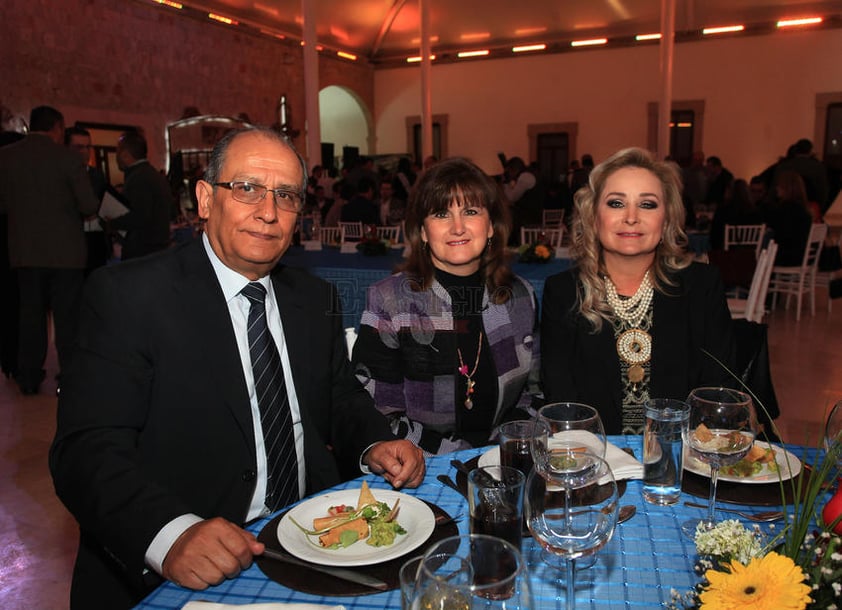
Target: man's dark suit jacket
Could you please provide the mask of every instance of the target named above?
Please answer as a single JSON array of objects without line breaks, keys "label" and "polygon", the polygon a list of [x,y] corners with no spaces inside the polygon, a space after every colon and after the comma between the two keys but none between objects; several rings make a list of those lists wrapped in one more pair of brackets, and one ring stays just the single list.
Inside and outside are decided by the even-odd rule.
[{"label": "man's dark suit jacket", "polygon": [[165,177],[148,162],[144,160],[128,168],[125,173],[125,180],[122,195],[128,202],[130,209],[128,213],[111,221],[110,226],[113,230],[127,230],[122,249],[122,260],[140,257],[167,248],[170,240],[170,219],[173,208],[173,198],[169,183]]},{"label": "man's dark suit jacket", "polygon": [[[74,573],[70,606],[81,608],[119,608],[133,605],[161,579],[142,577],[146,548],[164,525],[181,514],[194,513],[204,518],[219,516],[242,525],[255,488],[256,464],[251,408],[228,308],[201,239],[159,255],[98,270],[89,278],[82,307],[79,349],[72,368],[63,374],[56,437],[49,456],[57,493],[79,522],[82,539]],[[368,393],[357,383],[346,355],[342,318],[333,287],[301,270],[279,266],[271,276],[281,314],[304,431],[307,495],[359,474],[359,455],[374,441],[394,438],[385,419],[377,412]]]},{"label": "man's dark suit jacket", "polygon": [[[735,354],[730,315],[717,269],[705,265],[694,263],[676,274],[668,295],[656,291],[653,303],[651,379],[649,395],[654,398],[672,398],[684,401],[692,388],[710,385],[734,387],[734,380],[704,349],[735,371]],[[622,430],[622,389],[619,358],[612,326],[605,321],[599,334],[592,334],[591,324],[578,313],[578,272],[573,269],[551,277],[546,281],[543,296],[541,332],[541,363],[544,394],[548,402],[570,401],[588,404],[599,411],[607,434],[619,434]]]},{"label": "man's dark suit jacket", "polygon": [[46,134],[36,132],[11,145],[0,148],[0,213],[7,213],[9,259],[11,268],[84,269],[87,252],[82,219],[96,212],[100,202],[94,195],[80,155],[67,147],[57,144]]}]

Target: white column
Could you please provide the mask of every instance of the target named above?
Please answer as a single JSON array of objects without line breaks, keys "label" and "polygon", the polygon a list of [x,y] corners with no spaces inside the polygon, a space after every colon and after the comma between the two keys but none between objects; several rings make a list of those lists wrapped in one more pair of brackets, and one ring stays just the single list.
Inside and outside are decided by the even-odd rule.
[{"label": "white column", "polygon": [[309,171],[313,166],[322,164],[321,151],[319,92],[318,52],[317,49],[315,7],[317,0],[302,0],[303,28],[304,45],[303,49],[304,81],[305,117],[304,128],[306,147],[302,152],[307,162]]},{"label": "white column", "polygon": [[664,159],[670,153],[670,130],[669,125],[671,116],[672,96],[673,59],[674,49],[675,15],[675,0],[661,0],[661,36],[659,48],[660,54],[660,65],[661,93],[659,102],[657,152],[658,159]]},{"label": "white column", "polygon": [[417,161],[422,162],[433,153],[433,125],[431,95],[431,79],[430,8],[431,0],[419,0],[419,6],[421,18],[421,30],[420,34],[421,42],[421,110],[422,132],[422,159]]}]

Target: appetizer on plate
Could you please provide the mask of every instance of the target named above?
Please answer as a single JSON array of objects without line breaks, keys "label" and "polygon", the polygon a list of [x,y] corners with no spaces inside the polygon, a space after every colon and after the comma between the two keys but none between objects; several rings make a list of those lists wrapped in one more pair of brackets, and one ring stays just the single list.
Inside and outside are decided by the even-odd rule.
[{"label": "appetizer on plate", "polygon": [[316,537],[318,546],[330,549],[346,548],[361,540],[365,540],[366,544],[377,547],[392,545],[398,535],[406,535],[406,531],[396,520],[399,510],[398,499],[393,507],[384,502],[377,501],[366,482],[363,482],[356,507],[346,505],[330,506],[325,516],[313,518],[313,529],[308,529],[291,519],[294,524],[305,533],[310,541],[312,537]]},{"label": "appetizer on plate", "polygon": [[763,470],[764,466],[771,472],[778,472],[778,467],[774,450],[770,447],[763,448],[755,443],[744,458],[733,465],[729,466],[723,466],[721,472],[728,475],[743,478],[754,476],[760,474]]}]

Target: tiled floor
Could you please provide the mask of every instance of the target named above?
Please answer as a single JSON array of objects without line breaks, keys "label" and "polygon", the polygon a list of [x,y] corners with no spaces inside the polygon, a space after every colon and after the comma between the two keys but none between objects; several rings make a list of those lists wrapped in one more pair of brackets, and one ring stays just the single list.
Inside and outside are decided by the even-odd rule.
[{"label": "tiled floor", "polygon": [[[67,608],[69,581],[77,534],[75,522],[55,497],[47,467],[47,452],[55,427],[55,385],[52,381],[44,382],[40,396],[22,397],[12,382],[0,377],[0,549],[0,608],[7,610],[61,610]],[[833,313],[827,314],[824,291],[819,293],[817,316],[811,317],[807,311],[797,323],[793,311],[777,310],[769,319],[769,338],[773,375],[782,413],[778,425],[787,441],[816,443],[825,414],[836,400],[842,399],[842,301],[836,301]],[[48,380],[55,372],[55,364],[52,359],[48,364]]]}]

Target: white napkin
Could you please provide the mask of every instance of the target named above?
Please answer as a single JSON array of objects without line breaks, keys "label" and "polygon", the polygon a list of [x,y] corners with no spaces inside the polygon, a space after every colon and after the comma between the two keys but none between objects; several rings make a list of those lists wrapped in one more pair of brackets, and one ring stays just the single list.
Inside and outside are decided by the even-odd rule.
[{"label": "white napkin", "polygon": [[[639,461],[612,443],[606,442],[606,448],[605,459],[611,468],[614,475],[615,480],[632,479],[642,479],[644,472],[643,464]],[[481,467],[500,464],[500,458],[499,447],[495,446],[490,449],[480,456],[478,463]]]},{"label": "white napkin", "polygon": [[182,610],[290,610],[345,610],[345,607],[341,605],[335,606],[329,606],[305,603],[290,603],[274,602],[238,605],[201,601],[191,601],[183,606]]}]

